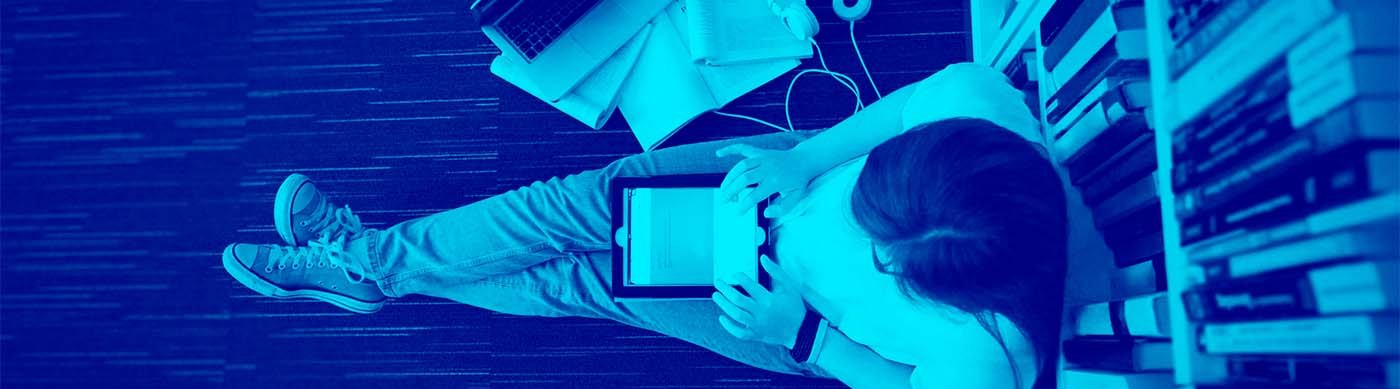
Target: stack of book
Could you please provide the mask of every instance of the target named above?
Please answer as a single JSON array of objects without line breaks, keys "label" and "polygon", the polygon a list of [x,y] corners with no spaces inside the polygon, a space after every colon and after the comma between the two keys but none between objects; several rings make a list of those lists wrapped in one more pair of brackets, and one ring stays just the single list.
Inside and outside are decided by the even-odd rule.
[{"label": "stack of book", "polygon": [[1067,171],[1072,184],[1078,187],[1086,204],[1092,209],[1096,225],[1102,231],[1118,265],[1124,267],[1162,257],[1161,215],[1156,186],[1156,149],[1147,119],[1151,96],[1147,69],[1143,6],[1139,0],[1090,0],[1083,2],[1058,2],[1050,8],[1040,26],[1045,78],[1042,89],[1050,93],[1045,103],[1045,120],[1049,129],[1051,153]]},{"label": "stack of book", "polygon": [[1171,388],[1172,355],[1163,267],[1163,242],[1160,204],[1156,184],[1157,156],[1147,112],[1150,103],[1144,9],[1142,1],[1128,0],[1056,1],[1040,22],[1039,41],[1042,63],[1040,89],[1051,155],[1066,169],[1071,183],[1079,189],[1119,268],[1110,277],[1110,301],[1070,309],[1072,336],[1061,345],[1066,367],[1060,377],[1066,388]]},{"label": "stack of book", "polygon": [[1015,56],[1003,71],[1010,81],[1011,85],[1025,94],[1025,101],[1034,116],[1040,117],[1039,106],[1037,61],[1035,49],[1024,49]]},{"label": "stack of book", "polygon": [[[1192,72],[1191,66],[1217,56],[1235,58],[1267,56],[1265,65],[1240,81],[1220,80],[1229,90],[1171,131],[1173,167],[1169,177],[1191,286],[1180,297],[1197,342],[1191,346],[1204,365],[1192,379],[1198,388],[1400,388],[1400,280],[1400,111],[1400,35],[1394,30],[1399,14],[1396,1],[1299,1],[1258,7],[1259,1],[1171,0],[1175,14],[1168,23],[1173,46],[1167,65],[1172,77]],[[1238,33],[1262,37],[1301,36],[1275,56],[1256,52],[1263,45],[1225,44]],[[1275,17],[1294,19],[1293,23],[1272,23],[1267,31],[1256,30],[1250,18]],[[1316,3],[1320,12],[1293,12],[1305,3]]]}]

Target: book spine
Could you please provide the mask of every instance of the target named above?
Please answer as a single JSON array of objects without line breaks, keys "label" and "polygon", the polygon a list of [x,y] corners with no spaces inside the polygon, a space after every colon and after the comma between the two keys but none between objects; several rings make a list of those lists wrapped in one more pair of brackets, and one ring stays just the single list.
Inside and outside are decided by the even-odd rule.
[{"label": "book spine", "polygon": [[1293,267],[1351,258],[1368,257],[1400,256],[1400,243],[1393,238],[1400,232],[1395,226],[1380,223],[1375,225],[1362,226],[1352,229],[1284,244],[1258,251],[1233,256],[1226,260],[1202,264],[1201,268],[1206,282],[1215,283]]},{"label": "book spine", "polygon": [[1166,290],[1167,288],[1164,256],[1158,256],[1148,261],[1119,269],[1111,270],[1109,274],[1109,296],[1114,299],[1122,299]]},{"label": "book spine", "polygon": [[[1045,70],[1054,69],[1072,45],[1083,36],[1100,16],[1108,10],[1108,0],[1088,0],[1080,2],[1067,1],[1054,3],[1040,23],[1041,37]],[[1063,34],[1066,39],[1058,39]]]},{"label": "book spine", "polygon": [[1320,235],[1390,218],[1400,217],[1400,193],[1388,193],[1322,210],[1303,219],[1258,229],[1240,230],[1203,241],[1186,247],[1186,257],[1193,262],[1202,262],[1225,258],[1231,255],[1259,249],[1311,235]]},{"label": "book spine", "polygon": [[1110,125],[1101,103],[1094,102],[1079,118],[1069,125],[1067,129],[1050,145],[1052,150],[1057,157],[1062,162],[1077,153],[1088,142],[1103,133]]},{"label": "book spine", "polygon": [[1103,80],[1107,79],[1110,86],[1115,86],[1128,80],[1143,79],[1147,78],[1147,61],[1139,59],[1125,59],[1119,58],[1114,45],[1110,44],[1093,57],[1079,72],[1073,74],[1054,91],[1047,103],[1047,107],[1050,111],[1045,119],[1052,124],[1057,123],[1067,115],[1075,104],[1081,99],[1097,84]]},{"label": "book spine", "polygon": [[1400,93],[1400,72],[1395,71],[1400,68],[1400,56],[1395,53],[1381,53],[1374,55],[1369,54],[1346,57],[1330,63],[1327,71],[1306,79],[1292,79],[1294,89],[1288,95],[1288,107],[1292,124],[1297,127],[1306,126],[1337,107],[1358,97],[1369,97],[1394,98]]},{"label": "book spine", "polygon": [[1269,388],[1392,388],[1400,385],[1400,360],[1386,358],[1328,357],[1229,356],[1225,362],[1229,382],[1239,384],[1274,385]]},{"label": "book spine", "polygon": [[[1110,243],[1110,248],[1114,255],[1115,266],[1122,267],[1130,266],[1162,254],[1164,250],[1163,236],[1161,231],[1154,231],[1154,232],[1140,236],[1130,241],[1118,241]],[[1157,208],[1158,204],[1155,202],[1151,203],[1153,209]]]},{"label": "book spine", "polygon": [[[1213,7],[1210,15],[1201,17],[1202,21],[1181,23],[1181,28],[1172,30],[1176,46],[1169,56],[1168,63],[1171,77],[1176,78],[1186,69],[1192,65],[1203,55],[1213,49],[1224,36],[1230,34],[1242,21],[1250,16],[1256,8],[1269,0],[1238,0],[1220,2],[1218,7]],[[1177,8],[1176,15],[1181,16],[1193,14]]]},{"label": "book spine", "polygon": [[1067,157],[1063,162],[1066,169],[1072,177],[1085,175],[1089,172],[1100,166],[1110,158],[1144,134],[1152,134],[1147,124],[1147,116],[1140,112],[1133,112],[1113,123],[1102,133],[1090,140],[1074,154]]},{"label": "book spine", "polygon": [[[1201,212],[1215,209],[1267,182],[1285,174],[1315,157],[1358,142],[1371,142],[1383,145],[1393,144],[1400,135],[1400,131],[1395,131],[1393,125],[1382,124],[1384,119],[1376,119],[1396,116],[1393,112],[1387,114],[1380,105],[1366,100],[1356,101],[1302,130],[1294,133],[1285,140],[1270,147],[1266,151],[1242,159],[1229,174],[1223,174],[1179,192],[1176,203],[1177,218],[1186,220]],[[1189,162],[1179,169],[1193,169]]]},{"label": "book spine", "polygon": [[1130,338],[1170,338],[1170,322],[1166,295],[1162,293],[1154,293],[1149,295],[1138,296],[1122,300],[1091,304],[1075,308],[1073,312],[1074,322],[1074,334],[1078,336],[1088,336]]},{"label": "book spine", "polygon": [[718,8],[722,6],[716,2],[719,0],[683,0],[683,11],[686,15],[686,23],[690,32],[689,40],[691,56],[691,60],[700,63],[708,62],[716,55],[716,49],[713,44],[722,37],[717,36],[716,21],[718,17]]},{"label": "book spine", "polygon": [[1173,378],[1171,372],[1144,372],[1128,373],[1093,371],[1087,371],[1070,369],[1062,371],[1060,375],[1060,380],[1064,388],[1121,389],[1170,389],[1174,388]]},{"label": "book spine", "polygon": [[1112,49],[1120,58],[1131,59],[1144,59],[1145,36],[1142,25],[1145,20],[1140,6],[1136,6],[1135,20],[1127,20],[1115,18],[1119,12],[1101,12],[1085,32],[1070,39],[1057,41],[1051,48],[1066,48],[1064,52],[1056,51],[1045,54],[1056,62],[1052,66],[1047,58],[1046,70],[1053,81],[1064,81],[1082,70],[1087,63],[1099,52]]},{"label": "book spine", "polygon": [[1308,273],[1307,281],[1314,297],[1316,311],[1323,314],[1329,314],[1391,310],[1396,309],[1400,291],[1400,271],[1395,260],[1381,260],[1345,264],[1314,270]]},{"label": "book spine", "polygon": [[1359,52],[1391,52],[1400,47],[1400,34],[1392,34],[1395,22],[1394,17],[1400,10],[1400,2],[1368,2],[1365,12],[1345,12],[1323,25],[1290,49],[1286,56],[1287,66],[1294,79],[1308,79],[1320,73],[1333,70],[1330,67],[1332,61]]},{"label": "book spine", "polygon": [[1151,206],[1140,207],[1130,213],[1119,222],[1109,225],[1106,229],[1102,230],[1105,240],[1110,242],[1111,247],[1113,242],[1126,242],[1147,234],[1160,233],[1162,224],[1161,220],[1160,203],[1154,202]]},{"label": "book spine", "polygon": [[1133,212],[1157,203],[1157,196],[1156,175],[1154,170],[1109,198],[1092,210],[1096,226],[1101,230],[1107,229]]},{"label": "book spine", "polygon": [[[1299,168],[1295,175],[1254,183],[1249,193],[1233,193],[1234,200],[1211,204],[1211,210],[1181,221],[1181,237],[1183,244],[1188,245],[1233,231],[1279,223],[1313,211],[1367,197],[1400,186],[1400,173],[1393,168],[1400,160],[1400,153],[1392,149],[1375,150],[1361,145],[1343,149],[1329,158],[1322,158]],[[1270,177],[1284,174],[1276,171]]]},{"label": "book spine", "polygon": [[1396,335],[1400,330],[1396,318],[1387,315],[1375,316],[1362,315],[1236,323],[1208,323],[1200,326],[1200,345],[1206,353],[1233,354],[1379,354],[1396,352],[1400,341]]},{"label": "book spine", "polygon": [[[1093,207],[1100,203],[1112,194],[1114,190],[1125,186],[1133,180],[1153,170],[1156,165],[1156,147],[1152,134],[1142,134],[1121,151],[1110,158],[1094,170],[1088,173],[1082,173],[1081,179],[1074,184],[1080,186],[1085,203]],[[1076,176],[1075,172],[1070,172],[1071,181]]]},{"label": "book spine", "polygon": [[1129,339],[1109,339],[1075,338],[1064,341],[1062,349],[1065,359],[1068,363],[1084,368],[1128,372],[1137,372],[1167,370],[1171,368],[1170,342],[1146,342]]},{"label": "book spine", "polygon": [[1197,117],[1187,121],[1172,131],[1175,160],[1187,159],[1197,150],[1214,141],[1233,128],[1237,127],[1239,122],[1257,114],[1268,104],[1282,98],[1291,88],[1287,69],[1284,61],[1276,60],[1257,73],[1240,83],[1238,87],[1221,97],[1219,101]]}]

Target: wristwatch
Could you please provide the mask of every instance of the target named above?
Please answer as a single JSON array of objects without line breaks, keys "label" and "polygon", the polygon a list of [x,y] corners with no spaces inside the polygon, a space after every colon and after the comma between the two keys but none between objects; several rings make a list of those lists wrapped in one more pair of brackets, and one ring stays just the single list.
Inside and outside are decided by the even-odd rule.
[{"label": "wristwatch", "polygon": [[829,329],[829,322],[818,313],[808,309],[800,326],[793,346],[789,352],[794,361],[803,364],[815,363],[820,352],[822,342]]}]

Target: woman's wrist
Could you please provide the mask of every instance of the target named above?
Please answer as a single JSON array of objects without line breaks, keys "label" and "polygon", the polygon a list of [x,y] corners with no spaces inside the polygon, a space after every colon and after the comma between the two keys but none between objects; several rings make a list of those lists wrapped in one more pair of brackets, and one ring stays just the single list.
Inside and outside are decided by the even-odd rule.
[{"label": "woman's wrist", "polygon": [[816,312],[808,310],[798,327],[791,341],[787,345],[791,356],[797,363],[809,363],[814,360],[826,329],[828,325],[826,319]]},{"label": "woman's wrist", "polygon": [[787,151],[791,160],[795,161],[799,171],[794,173],[806,178],[808,183],[817,176],[840,163],[835,161],[829,161],[831,156],[824,156],[812,151],[810,147],[803,147],[805,143],[801,143]]}]

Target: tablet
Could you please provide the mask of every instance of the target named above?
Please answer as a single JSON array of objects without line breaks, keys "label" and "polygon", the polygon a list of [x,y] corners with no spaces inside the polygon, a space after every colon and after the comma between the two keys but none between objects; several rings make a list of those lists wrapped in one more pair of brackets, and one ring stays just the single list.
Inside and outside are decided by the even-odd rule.
[{"label": "tablet", "polygon": [[612,294],[614,299],[709,299],[714,290],[713,281],[716,277],[739,273],[746,274],[768,287],[768,275],[762,271],[758,258],[769,251],[767,219],[761,216],[767,200],[748,210],[739,210],[735,204],[721,198],[719,188],[724,174],[614,177],[609,190],[612,225]]}]

